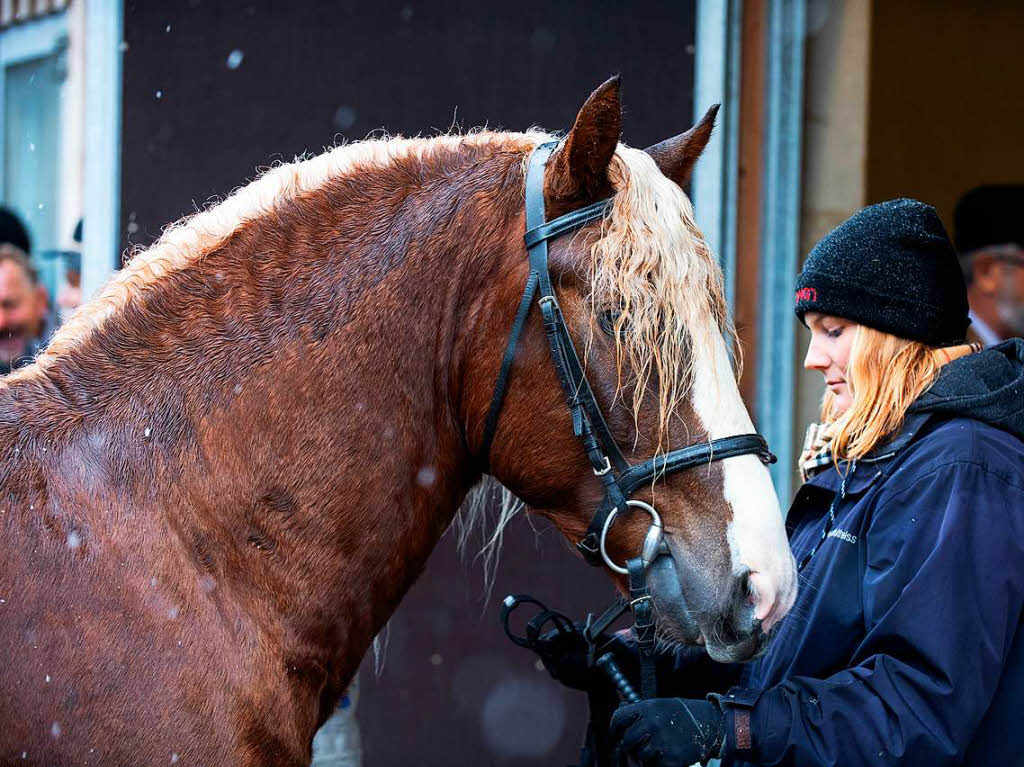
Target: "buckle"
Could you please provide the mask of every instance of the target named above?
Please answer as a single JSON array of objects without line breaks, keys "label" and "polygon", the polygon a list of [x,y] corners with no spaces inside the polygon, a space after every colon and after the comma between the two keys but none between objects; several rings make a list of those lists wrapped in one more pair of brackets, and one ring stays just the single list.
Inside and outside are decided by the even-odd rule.
[{"label": "buckle", "polygon": [[601,476],[605,475],[609,472],[611,468],[610,463],[608,456],[603,456],[604,462],[604,467],[601,469],[593,468],[593,472],[595,476]]}]

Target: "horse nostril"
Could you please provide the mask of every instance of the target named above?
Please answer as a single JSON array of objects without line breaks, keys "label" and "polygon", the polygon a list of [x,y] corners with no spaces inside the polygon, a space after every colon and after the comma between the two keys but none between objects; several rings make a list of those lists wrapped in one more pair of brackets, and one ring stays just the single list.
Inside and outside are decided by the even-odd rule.
[{"label": "horse nostril", "polygon": [[749,571],[742,576],[742,592],[745,597],[746,604],[754,607],[757,603],[757,593],[751,581]]},{"label": "horse nostril", "polygon": [[769,630],[774,621],[771,617],[775,609],[778,598],[778,590],[777,585],[771,578],[760,572],[754,571],[749,574],[750,586],[755,596],[755,619],[764,622],[764,631]]}]

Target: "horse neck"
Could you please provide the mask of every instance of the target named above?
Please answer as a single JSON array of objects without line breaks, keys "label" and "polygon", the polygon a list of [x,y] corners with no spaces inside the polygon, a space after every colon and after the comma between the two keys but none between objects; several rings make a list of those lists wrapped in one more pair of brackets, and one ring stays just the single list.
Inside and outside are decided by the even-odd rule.
[{"label": "horse neck", "polygon": [[[422,184],[412,189],[392,182],[410,176],[409,169],[391,168],[372,180],[341,179],[266,219],[244,226],[200,259],[165,276],[67,353],[18,381],[27,418],[38,426],[36,442],[60,442],[66,463],[101,465],[105,477],[94,505],[148,516],[148,532],[170,533],[177,546],[143,568],[189,600],[201,592],[221,594],[242,622],[259,614],[263,631],[290,652],[306,652],[342,679],[351,674],[371,640],[419,572],[477,473],[469,464],[457,408],[460,363],[457,345],[469,300],[493,272],[512,225],[478,227],[480,217],[509,218],[522,202],[516,184],[496,195],[521,161],[510,154],[473,165],[461,188],[453,182],[451,162],[443,168],[448,183],[419,167]],[[129,538],[135,533],[124,524],[106,533]],[[476,188],[489,190],[487,212]],[[58,434],[57,422],[75,425]]]}]

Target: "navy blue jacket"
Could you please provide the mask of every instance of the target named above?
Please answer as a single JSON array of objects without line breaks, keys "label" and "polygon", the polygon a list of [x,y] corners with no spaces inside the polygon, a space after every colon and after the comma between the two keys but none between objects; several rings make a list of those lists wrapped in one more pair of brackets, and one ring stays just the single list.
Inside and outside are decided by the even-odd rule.
[{"label": "navy blue jacket", "polygon": [[[1024,342],[1015,339],[948,364],[931,389],[912,406],[900,435],[852,467],[827,538],[802,571],[796,606],[778,628],[765,656],[732,670],[735,684],[721,697],[727,711],[728,735],[723,764],[845,765],[1024,765],[1024,650]],[[841,476],[830,467],[800,488],[786,520],[795,559],[799,564],[821,538],[829,506],[841,490]],[[736,718],[749,718],[750,746],[736,738]]]}]

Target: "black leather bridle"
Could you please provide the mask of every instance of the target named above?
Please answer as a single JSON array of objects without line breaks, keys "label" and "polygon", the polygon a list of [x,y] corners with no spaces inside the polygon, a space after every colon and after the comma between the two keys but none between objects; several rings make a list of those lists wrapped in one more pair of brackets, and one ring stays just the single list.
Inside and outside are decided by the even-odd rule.
[{"label": "black leather bridle", "polygon": [[[574,432],[581,442],[593,470],[604,487],[604,496],[583,537],[576,545],[588,563],[599,567],[602,562],[614,571],[628,575],[629,600],[620,599],[596,618],[590,613],[582,627],[528,595],[508,595],[503,601],[500,620],[508,637],[518,645],[538,651],[544,659],[542,629],[550,622],[558,635],[567,640],[578,634],[587,646],[587,666],[604,672],[626,702],[657,695],[655,664],[656,630],[652,600],[647,584],[647,571],[654,560],[668,552],[659,513],[651,505],[630,498],[640,486],[681,470],[734,456],[754,454],[767,464],[776,460],[760,434],[742,434],[688,446],[632,466],[626,461],[608,427],[587,380],[559,306],[548,267],[548,242],[603,217],[612,200],[607,199],[545,222],[544,167],[558,144],[554,142],[539,145],[529,159],[526,181],[526,231],[524,237],[529,256],[530,273],[503,356],[484,429],[481,453],[488,460],[521,333],[535,299],[541,314],[555,370],[571,414]],[[606,550],[606,535],[617,514],[631,507],[644,509],[652,518],[639,556],[629,559],[623,568],[612,561]],[[618,667],[612,653],[604,652],[604,632],[627,610],[631,610],[640,663],[640,693],[635,690]],[[580,761],[580,767],[605,767],[612,764],[607,726],[610,713],[598,687],[588,690],[591,713]],[[526,603],[539,608],[522,637],[513,632],[509,623],[513,612]]]},{"label": "black leather bridle", "polygon": [[591,520],[586,535],[576,545],[588,563],[599,567],[603,562],[617,572],[626,573],[627,569],[613,563],[605,550],[605,537],[615,516],[630,507],[640,507],[652,514],[652,522],[640,556],[646,569],[663,549],[660,517],[650,505],[629,499],[638,488],[663,476],[699,465],[740,455],[753,454],[767,464],[776,460],[763,437],[757,433],[732,436],[692,445],[657,456],[637,465],[627,463],[608,427],[588,382],[563,317],[551,280],[548,264],[548,241],[602,218],[612,201],[607,199],[545,222],[544,169],[558,142],[548,142],[536,147],[529,160],[525,186],[526,230],[524,237],[529,256],[530,273],[505,350],[485,424],[481,453],[488,460],[520,336],[535,298],[541,313],[553,363],[570,411],[575,435],[580,439],[595,474],[604,486],[604,498]]}]

